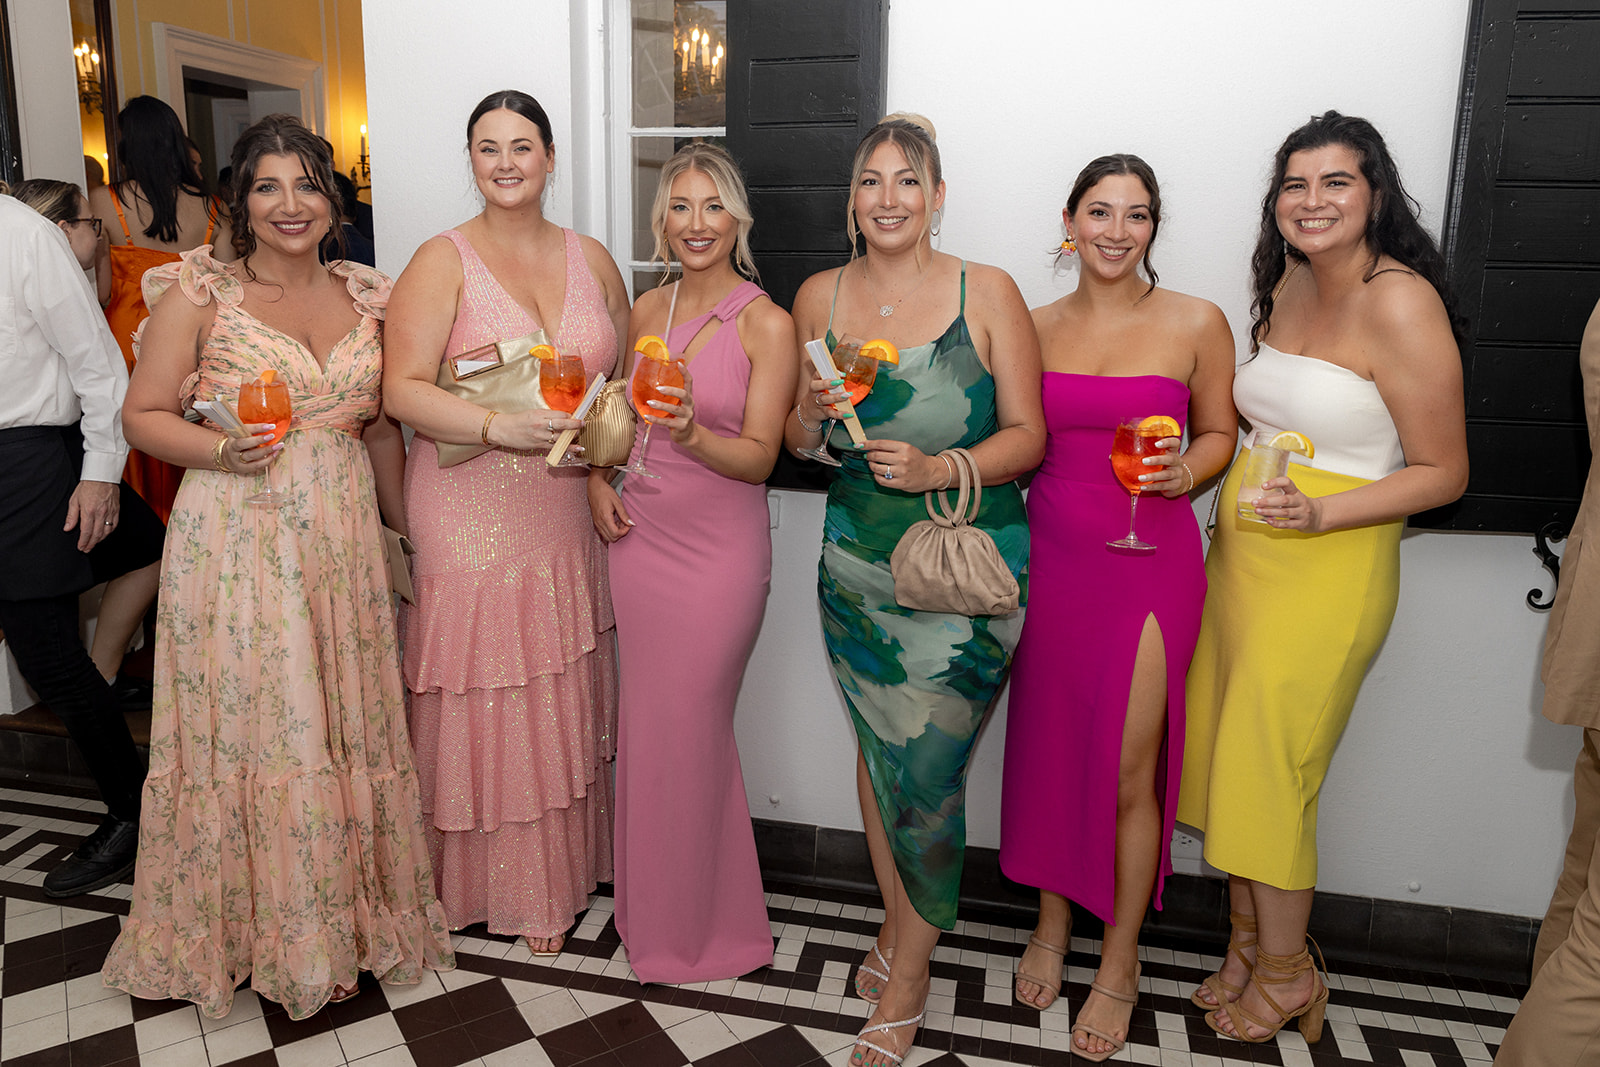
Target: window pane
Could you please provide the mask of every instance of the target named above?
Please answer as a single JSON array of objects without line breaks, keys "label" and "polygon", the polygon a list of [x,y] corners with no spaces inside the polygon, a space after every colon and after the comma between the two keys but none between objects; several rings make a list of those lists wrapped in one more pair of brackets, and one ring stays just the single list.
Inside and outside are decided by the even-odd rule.
[{"label": "window pane", "polygon": [[660,270],[642,270],[636,269],[631,272],[633,281],[632,292],[632,298],[635,302],[645,293],[666,282],[674,281],[678,274],[674,272],[664,277]]},{"label": "window pane", "polygon": [[727,49],[726,35],[726,0],[633,0],[633,126],[638,127],[717,127],[725,125]]},{"label": "window pane", "polygon": [[650,216],[662,168],[666,162],[677,149],[689,143],[700,141],[727,146],[725,137],[686,136],[677,138],[644,136],[632,138],[633,236],[630,255],[634,261],[648,261],[652,256],[654,241],[650,226]]}]

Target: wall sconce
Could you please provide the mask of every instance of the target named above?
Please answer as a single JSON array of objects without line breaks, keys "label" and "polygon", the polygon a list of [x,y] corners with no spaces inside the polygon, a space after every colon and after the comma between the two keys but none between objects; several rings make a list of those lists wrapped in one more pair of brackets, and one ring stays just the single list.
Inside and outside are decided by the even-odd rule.
[{"label": "wall sconce", "polygon": [[86,111],[92,114],[102,112],[103,100],[100,75],[100,53],[86,40],[80,40],[73,50],[77,75],[77,85],[81,104]]},{"label": "wall sconce", "polygon": [[360,145],[357,165],[352,167],[350,173],[351,180],[356,184],[358,189],[370,189],[370,158],[368,153],[367,130],[367,125],[362,123],[359,127],[360,137]]}]

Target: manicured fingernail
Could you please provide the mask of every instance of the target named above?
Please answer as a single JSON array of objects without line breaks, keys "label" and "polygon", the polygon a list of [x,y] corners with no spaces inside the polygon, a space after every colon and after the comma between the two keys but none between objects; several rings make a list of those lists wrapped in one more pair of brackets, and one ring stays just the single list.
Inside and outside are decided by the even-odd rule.
[{"label": "manicured fingernail", "polygon": [[624,520],[625,524],[630,527],[636,526],[636,523],[632,520]]}]

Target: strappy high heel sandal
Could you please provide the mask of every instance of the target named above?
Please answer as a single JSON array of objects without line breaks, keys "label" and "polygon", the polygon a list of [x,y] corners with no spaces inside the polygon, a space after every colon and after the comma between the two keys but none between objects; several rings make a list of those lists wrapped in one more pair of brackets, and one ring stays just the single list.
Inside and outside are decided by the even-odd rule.
[{"label": "strappy high heel sandal", "polygon": [[[1308,937],[1308,942],[1317,949],[1317,959],[1322,965],[1320,974],[1308,948],[1293,956],[1274,956],[1258,949],[1257,962],[1249,981],[1279,1018],[1275,1023],[1255,1016],[1240,1006],[1242,999],[1226,1006],[1235,1030],[1230,1033],[1217,1022],[1217,1009],[1206,1013],[1206,1022],[1212,1030],[1224,1036],[1250,1043],[1263,1043],[1272,1039],[1289,1021],[1298,1019],[1298,1029],[1308,1045],[1320,1041],[1329,994],[1328,987],[1321,975],[1327,970],[1318,945]],[[1314,976],[1316,992],[1306,1003],[1297,1009],[1287,1011],[1265,990],[1267,985],[1287,985],[1308,972]],[[1251,1026],[1267,1029],[1262,1036],[1249,1036]]]},{"label": "strappy high heel sandal", "polygon": [[[876,1004],[881,998],[881,990],[888,984],[891,967],[890,960],[884,955],[875,941],[870,955],[858,966],[857,977],[854,986],[856,995],[867,1002]],[[863,972],[880,980],[884,984],[874,989],[863,989],[860,976]],[[871,965],[874,957],[882,967],[881,971]]]},{"label": "strappy high heel sandal", "polygon": [[[1243,954],[1242,950],[1257,945],[1257,926],[1254,916],[1230,912],[1230,939],[1224,962],[1229,955],[1236,956],[1245,967],[1248,974],[1253,968],[1251,963]],[[1223,980],[1220,971],[1203,980],[1201,987],[1211,992],[1216,999],[1214,1003],[1208,1003],[1200,995],[1200,988],[1193,991],[1190,997],[1191,1003],[1209,1013],[1234,1001],[1244,992],[1245,985],[1236,986]],[[1235,934],[1249,934],[1249,940],[1235,940]]]},{"label": "strappy high heel sandal", "polygon": [[[913,1019],[886,1022],[865,1027],[858,1035],[856,1046],[863,1046],[884,1056],[896,1064],[903,1063],[905,1056],[867,1040],[867,1034],[887,1034],[897,1029],[920,1024],[924,1017],[924,1012],[919,1012]],[[860,1062],[860,1057],[858,1053],[852,1056],[852,1062]]]},{"label": "strappy high heel sandal", "polygon": [[[1029,944],[1053,954],[1060,962],[1055,969],[1056,976],[1053,980],[1031,974],[1021,969],[1021,961],[1019,960],[1014,979],[1014,995],[1016,1000],[1026,1006],[1042,1012],[1052,1006],[1059,997],[1061,986],[1060,974],[1068,951],[1068,945],[1053,945],[1035,936],[1030,936]],[[1029,982],[1049,991],[1050,996],[1047,1002],[1041,1004],[1028,1001],[1021,994],[1017,984],[1024,981]]]},{"label": "strappy high heel sandal", "polygon": [[[1075,1040],[1069,1044],[1071,1054],[1094,1063],[1102,1062],[1124,1049],[1126,1039],[1119,1039],[1097,1028],[1085,1024],[1075,1019],[1071,1029],[1072,1034],[1081,1032],[1097,1037],[1109,1043],[1112,1048],[1096,1053],[1078,1049]],[[1131,1005],[1137,1005],[1140,976],[1142,972],[1142,965],[1136,969],[1132,993],[1126,993],[1104,986],[1097,982],[1091,982],[1091,990],[1111,999]],[[1130,1008],[1129,1027],[1131,1031],[1132,1013]]]}]

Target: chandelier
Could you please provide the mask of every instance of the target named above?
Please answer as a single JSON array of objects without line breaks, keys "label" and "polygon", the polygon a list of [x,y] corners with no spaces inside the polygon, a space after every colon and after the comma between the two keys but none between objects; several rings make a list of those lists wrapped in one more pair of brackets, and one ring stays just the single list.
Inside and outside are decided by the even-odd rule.
[{"label": "chandelier", "polygon": [[98,51],[87,39],[80,41],[73,50],[77,75],[77,84],[80,101],[84,110],[92,114],[102,112],[103,104],[100,70],[101,57]]}]

